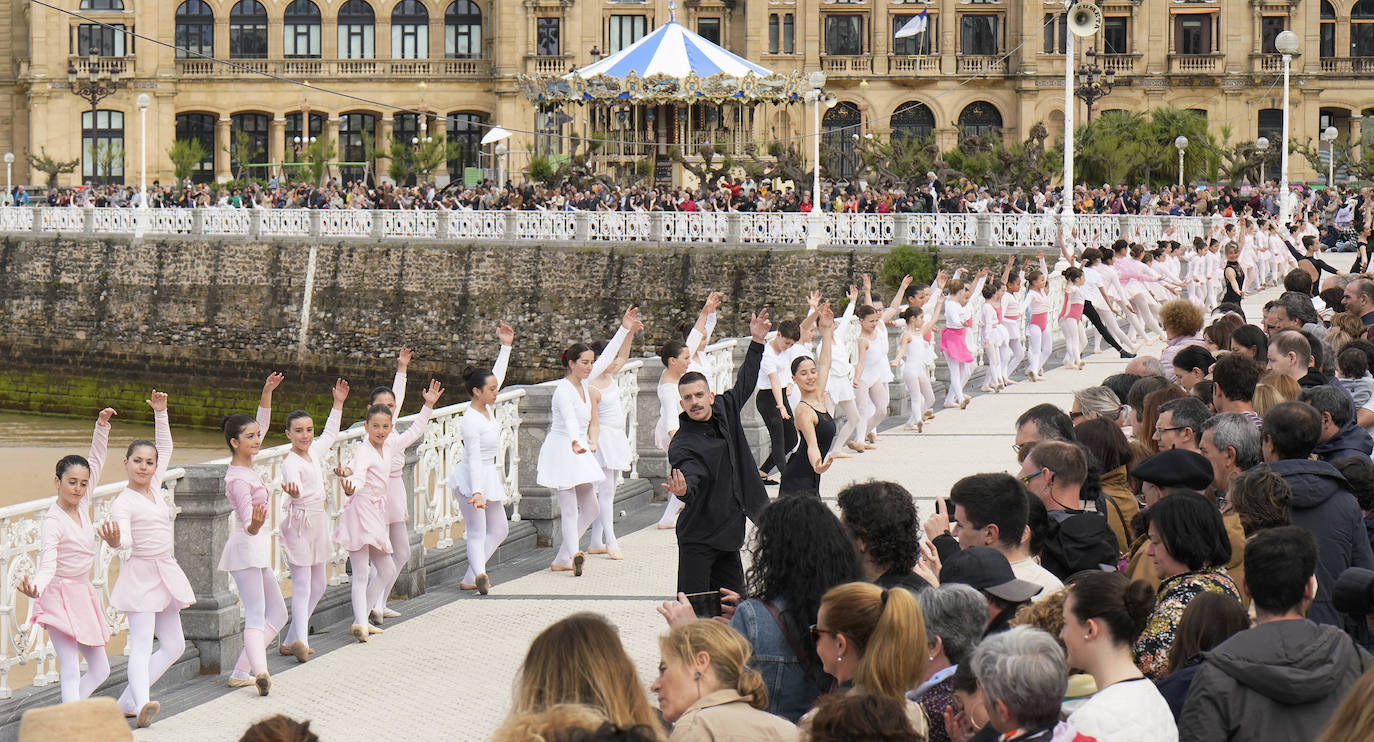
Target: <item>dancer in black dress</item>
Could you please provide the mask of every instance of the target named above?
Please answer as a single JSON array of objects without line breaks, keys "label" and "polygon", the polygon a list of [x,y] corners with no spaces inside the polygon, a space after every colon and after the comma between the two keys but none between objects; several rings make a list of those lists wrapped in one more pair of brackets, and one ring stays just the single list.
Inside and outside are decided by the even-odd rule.
[{"label": "dancer in black dress", "polygon": [[1238,305],[1242,302],[1244,296],[1242,288],[1245,281],[1245,275],[1239,263],[1240,248],[1235,242],[1227,244],[1225,252],[1226,258],[1224,273],[1222,303],[1234,303]]},{"label": "dancer in black dress", "polygon": [[791,370],[793,379],[800,391],[800,400],[792,416],[800,438],[800,444],[781,470],[779,496],[805,495],[820,497],[820,476],[833,464],[834,456],[826,458],[824,453],[829,451],[836,432],[836,423],[825,405],[825,396],[834,342],[835,318],[827,302],[817,308],[817,326],[822,336],[817,361],[805,356],[793,360]]}]

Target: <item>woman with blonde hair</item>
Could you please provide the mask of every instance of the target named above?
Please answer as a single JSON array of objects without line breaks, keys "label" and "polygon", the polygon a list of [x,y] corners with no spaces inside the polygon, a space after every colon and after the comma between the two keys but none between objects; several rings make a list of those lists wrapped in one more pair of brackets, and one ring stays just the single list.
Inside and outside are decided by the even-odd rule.
[{"label": "woman with blonde hair", "polygon": [[1278,396],[1280,402],[1297,400],[1301,392],[1301,388],[1297,381],[1290,376],[1271,372],[1261,376],[1260,385],[1270,387]]},{"label": "woman with blonde hair", "polygon": [[[913,594],[904,588],[885,589],[870,583],[848,583],[831,588],[822,599],[816,623],[810,629],[825,671],[842,684],[851,684],[851,692],[905,699],[905,693],[926,677],[927,643],[924,618]],[[928,723],[919,706],[908,702],[904,707],[914,729],[923,736],[928,734]],[[802,719],[802,728],[808,728],[811,713]]]},{"label": "woman with blonde hair", "polygon": [[1069,415],[1072,421],[1076,424],[1085,419],[1092,419],[1101,418],[1120,423],[1124,406],[1116,393],[1106,386],[1095,386],[1073,391],[1073,401]]},{"label": "woman with blonde hair", "polygon": [[1374,738],[1374,673],[1365,673],[1350,689],[1332,717],[1330,723],[1316,742],[1358,742]]},{"label": "woman with blonde hair", "polygon": [[1338,354],[1351,341],[1364,338],[1366,328],[1363,326],[1361,318],[1351,313],[1342,312],[1334,314],[1331,318],[1330,328],[1324,339],[1332,349],[1334,354]]},{"label": "woman with blonde hair", "polygon": [[659,638],[660,655],[659,674],[650,690],[658,695],[660,712],[673,726],[670,742],[708,742],[718,739],[744,739],[786,742],[799,739],[796,726],[781,717],[767,713],[768,693],[761,674],[749,666],[752,650],[748,641],[738,633],[722,623],[708,619],[698,619],[672,629]]},{"label": "woman with blonde hair", "polygon": [[640,682],[634,663],[626,653],[614,625],[605,617],[596,613],[580,612],[569,616],[545,628],[531,643],[520,670],[508,719],[513,720],[525,714],[541,712],[557,704],[584,704],[601,711],[610,722],[623,726],[643,725],[653,730],[655,737],[661,739],[661,727]]}]

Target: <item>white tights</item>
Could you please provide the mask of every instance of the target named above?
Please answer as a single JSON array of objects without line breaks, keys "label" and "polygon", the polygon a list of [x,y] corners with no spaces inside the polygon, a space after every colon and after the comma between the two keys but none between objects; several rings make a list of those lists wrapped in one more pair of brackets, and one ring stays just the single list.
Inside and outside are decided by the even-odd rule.
[{"label": "white tights", "polygon": [[[136,713],[149,702],[150,688],[183,653],[186,646],[179,614],[180,608],[169,607],[158,613],[134,612],[126,614],[129,627],[128,645],[129,657],[127,668],[128,684],[119,699],[119,706],[123,711]],[[159,639],[159,649],[155,652],[151,651],[154,635]]]},{"label": "white tights", "polygon": [[964,399],[963,387],[967,383],[972,364],[971,362],[963,362],[947,358],[949,373],[949,385],[945,405],[958,406]]},{"label": "white tights", "polygon": [[1159,307],[1147,293],[1143,292],[1137,294],[1131,299],[1131,303],[1137,310],[1138,321],[1143,321],[1145,326],[1150,333],[1163,337],[1164,333],[1156,317]]},{"label": "white tights", "polygon": [[[411,555],[411,550],[409,542],[409,533],[405,522],[399,521],[388,524],[389,539],[392,551],[389,558],[393,563],[389,578],[383,581],[381,592],[372,607],[376,610],[382,611],[401,572],[407,564]],[[376,559],[373,559],[373,578],[377,577],[380,573]]]},{"label": "white tights", "polygon": [[561,489],[555,491],[560,506],[560,525],[562,542],[552,564],[563,566],[571,565],[574,555],[578,552],[581,536],[598,516],[599,510],[595,485],[591,483],[584,483],[570,489]]},{"label": "white tights", "polygon": [[984,378],[984,389],[992,387],[1003,382],[1005,375],[1004,358],[1002,345],[989,341],[984,346],[987,369]]},{"label": "white tights", "polygon": [[[110,668],[104,646],[90,646],[78,643],[75,639],[56,629],[48,627],[47,632],[56,654],[59,667],[62,703],[68,703],[88,698],[98,686],[108,678]],[[88,665],[86,675],[80,674],[80,661],[83,657]]]},{"label": "white tights", "polygon": [[861,414],[855,399],[832,403],[831,408],[840,412],[845,421],[838,431],[832,442],[831,451],[838,451],[853,436],[861,422]]},{"label": "white tights", "polygon": [[917,364],[904,364],[903,369],[903,378],[908,392],[910,408],[910,412],[906,425],[913,425],[922,420],[925,412],[933,406],[935,400],[932,387],[924,366]]},{"label": "white tights", "polygon": [[[1026,347],[1019,335],[1013,334],[1007,346],[1003,346],[1005,360],[1004,363],[1004,379],[1009,379],[1010,375],[1014,373],[1022,360],[1026,359],[1027,355]],[[1007,356],[1007,350],[1011,352]]]},{"label": "white tights", "polygon": [[467,496],[459,496],[458,501],[461,514],[464,520],[468,567],[461,583],[467,585],[475,585],[477,576],[487,572],[487,562],[507,536],[509,528],[503,503],[499,501],[486,501],[484,509],[479,509],[469,504]]},{"label": "white tights", "polygon": [[287,620],[287,609],[275,576],[270,568],[249,568],[230,572],[243,604],[245,625],[243,642],[244,647],[234,667],[234,674],[240,677],[267,672],[266,648]]},{"label": "white tights", "polygon": [[856,401],[859,406],[861,417],[861,423],[855,433],[855,442],[861,442],[870,433],[875,433],[879,425],[886,419],[890,397],[890,391],[887,382],[876,382],[866,387],[859,389],[856,394]]},{"label": "white tights", "polygon": [[1029,347],[1028,354],[1028,369],[1038,374],[1042,372],[1044,364],[1049,356],[1052,342],[1047,330],[1042,330],[1037,324],[1027,323],[1027,338]]},{"label": "white tights", "polygon": [[1061,333],[1064,337],[1065,347],[1064,365],[1076,365],[1081,362],[1082,340],[1081,320],[1065,317],[1060,320]]},{"label": "white tights", "polygon": [[291,613],[291,622],[284,641],[288,645],[300,641],[308,645],[309,620],[327,588],[325,564],[315,565],[289,565],[292,584]]},{"label": "white tights", "polygon": [[615,515],[614,500],[617,486],[621,478],[622,472],[618,470],[603,468],[604,478],[597,486],[598,517],[591,524],[589,540],[589,548],[605,548],[609,551],[619,551],[618,542],[614,532],[613,524]]},{"label": "white tights", "polygon": [[[348,552],[352,572],[351,581],[351,604],[354,616],[354,624],[366,627],[369,607],[375,605],[379,599],[384,599],[383,587],[392,583],[396,577],[395,564],[390,555],[375,547],[367,546],[362,549]],[[371,574],[375,569],[375,577]]]}]

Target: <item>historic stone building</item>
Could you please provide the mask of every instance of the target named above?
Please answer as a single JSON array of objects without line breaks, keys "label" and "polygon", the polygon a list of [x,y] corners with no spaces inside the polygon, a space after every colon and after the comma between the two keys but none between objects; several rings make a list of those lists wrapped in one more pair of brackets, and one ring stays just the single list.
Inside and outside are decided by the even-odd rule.
[{"label": "historic stone building", "polygon": [[[55,0],[67,13],[24,0],[0,0],[0,14],[9,29],[0,39],[0,147],[16,154],[14,178],[20,183],[42,180],[24,164],[27,152],[84,161],[63,183],[97,178],[137,182],[143,124],[135,101],[141,92],[151,96],[146,121],[149,179],[171,177],[167,150],[174,138],[198,138],[206,146],[196,180],[227,179],[244,165],[263,176],[314,135],[337,142],[340,162],[362,163],[366,139],[409,141],[440,125],[460,147],[448,170],[460,178],[465,167],[494,167],[492,146],[478,143],[489,123],[517,132],[508,142],[510,165],[519,169],[528,151],[560,149],[558,138],[535,136],[574,129],[557,111],[537,112],[517,89],[518,74],[563,72],[623,48],[669,18],[669,0]],[[824,70],[838,103],[825,113],[825,127],[855,124],[934,135],[943,148],[952,146],[961,132],[1000,131],[1018,140],[1038,121],[1057,133],[1063,123],[1064,9],[1060,2],[1017,0],[683,0],[675,10],[679,23],[753,61],[778,72]],[[1094,47],[1098,64],[1116,73],[1116,88],[1094,110],[1146,110],[1164,104],[1203,111],[1215,130],[1229,125],[1234,143],[1266,135],[1277,147],[1282,101],[1281,62],[1273,37],[1290,28],[1304,41],[1292,64],[1292,138],[1313,143],[1328,124],[1358,137],[1364,111],[1374,108],[1374,0],[1102,0],[1105,23],[1097,36],[1077,41],[1078,52]],[[769,108],[748,134],[754,138],[805,134],[812,114],[800,104]],[[117,90],[95,106],[73,92],[89,78],[92,48],[102,77],[118,71]],[[929,15],[925,34],[898,39],[894,32],[922,10]],[[664,125],[613,116],[606,126],[639,126],[661,142]],[[1293,158],[1294,179],[1316,176],[1301,158]],[[397,109],[417,109],[448,118],[442,123]],[[95,152],[125,152],[102,168]],[[363,165],[343,165],[344,177],[357,177]]]}]

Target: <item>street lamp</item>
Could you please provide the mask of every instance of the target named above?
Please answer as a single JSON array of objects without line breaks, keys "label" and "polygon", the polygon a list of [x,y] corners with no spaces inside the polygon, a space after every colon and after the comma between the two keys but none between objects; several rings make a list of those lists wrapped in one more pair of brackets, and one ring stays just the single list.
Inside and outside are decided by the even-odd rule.
[{"label": "street lamp", "polygon": [[6,167],[6,197],[2,203],[6,205],[13,205],[13,189],[11,181],[11,169],[16,156],[11,152],[7,152],[2,156]]},{"label": "street lamp", "polygon": [[147,142],[146,123],[146,114],[151,102],[150,95],[141,92],[136,99],[136,105],[140,113],[141,130],[140,141],[140,207],[146,209],[148,205],[148,197],[146,187],[146,146]]},{"label": "street lamp", "polygon": [[1264,175],[1265,161],[1269,144],[1268,138],[1262,136],[1257,138],[1255,145],[1256,150],[1260,153],[1260,178],[1259,185],[1262,189],[1265,181]]},{"label": "street lamp", "polygon": [[1338,134],[1337,129],[1333,126],[1328,126],[1323,131],[1320,138],[1328,143],[1328,179],[1327,184],[1328,188],[1334,187],[1334,144]]},{"label": "street lamp", "polygon": [[1289,92],[1289,80],[1291,57],[1300,49],[1300,37],[1290,29],[1279,33],[1275,40],[1275,48],[1282,54],[1283,70],[1283,104],[1282,125],[1280,195],[1280,220],[1284,225],[1289,222],[1290,208],[1288,177],[1288,143],[1290,135],[1289,122],[1290,113]]},{"label": "street lamp", "polygon": [[1110,68],[1105,71],[1094,61],[1097,54],[1094,48],[1090,48],[1085,52],[1086,62],[1078,68],[1077,74],[1085,81],[1074,88],[1074,95],[1081,99],[1085,102],[1087,111],[1087,121],[1091,121],[1092,111],[1095,102],[1111,93],[1115,83],[1115,71]]},{"label": "street lamp", "polygon": [[502,159],[508,152],[508,146],[503,142],[499,142],[494,149],[497,161],[497,184],[498,188],[504,188],[504,171]]},{"label": "street lamp", "polygon": [[821,211],[820,167],[821,116],[820,111],[822,104],[828,109],[837,104],[837,98],[832,95],[825,95],[823,90],[827,77],[823,70],[816,70],[809,74],[807,80],[812,89],[806,94],[806,99],[813,104],[813,126],[814,132],[812,152],[813,158],[812,208],[809,219],[811,225],[808,231],[807,248],[814,249],[818,245],[822,226],[819,222]]},{"label": "street lamp", "polygon": [[[97,125],[96,118],[99,102],[118,91],[120,80],[120,63],[112,59],[107,70],[102,69],[98,48],[92,47],[88,50],[87,65],[88,81],[79,82],[77,69],[74,63],[68,63],[67,76],[73,93],[90,102],[91,130],[95,130]],[[92,171],[98,178],[99,174],[93,162]],[[95,140],[93,135],[92,140],[92,155],[94,155]]]},{"label": "street lamp", "polygon": [[1181,188],[1184,183],[1184,156],[1185,150],[1188,145],[1188,140],[1184,135],[1179,135],[1174,141],[1174,145],[1178,151],[1178,184]]}]

